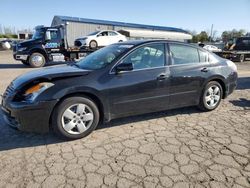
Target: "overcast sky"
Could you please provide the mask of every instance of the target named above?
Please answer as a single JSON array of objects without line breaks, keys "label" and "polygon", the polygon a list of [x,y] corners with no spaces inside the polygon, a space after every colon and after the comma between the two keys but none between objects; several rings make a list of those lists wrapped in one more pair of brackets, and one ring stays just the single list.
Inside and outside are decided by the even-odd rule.
[{"label": "overcast sky", "polygon": [[126,0],[122,1],[118,0],[42,0],[1,0],[0,20],[0,24],[4,26],[14,26],[19,29],[29,28],[33,29],[37,25],[50,25],[54,15],[61,15],[88,18],[127,22],[176,27],[191,30],[195,30],[199,32],[203,30],[208,31],[213,23],[215,28],[219,33],[225,30],[238,29],[244,29],[250,32],[250,0],[167,0]]}]

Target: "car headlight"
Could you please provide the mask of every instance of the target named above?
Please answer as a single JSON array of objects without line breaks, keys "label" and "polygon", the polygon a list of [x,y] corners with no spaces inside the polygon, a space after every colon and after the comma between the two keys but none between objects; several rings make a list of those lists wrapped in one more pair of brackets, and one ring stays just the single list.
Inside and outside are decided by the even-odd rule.
[{"label": "car headlight", "polygon": [[42,82],[44,83],[39,83],[27,89],[24,94],[25,100],[31,102],[35,101],[36,98],[44,91],[53,86],[54,86],[54,84],[49,82]]},{"label": "car headlight", "polygon": [[17,49],[19,50],[17,51],[23,51],[27,49],[27,47],[22,47]]}]

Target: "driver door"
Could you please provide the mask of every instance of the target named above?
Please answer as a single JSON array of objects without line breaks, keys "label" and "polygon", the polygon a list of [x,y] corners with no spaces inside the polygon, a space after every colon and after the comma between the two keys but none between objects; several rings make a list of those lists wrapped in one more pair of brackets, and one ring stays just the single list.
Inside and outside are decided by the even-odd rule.
[{"label": "driver door", "polygon": [[109,75],[110,77],[110,81],[108,84],[112,86],[112,88],[110,88],[108,93],[110,102],[111,113],[119,117],[126,115],[132,115],[155,111],[165,109],[168,107],[169,100],[169,96],[168,85],[169,84],[168,77],[169,74],[168,67],[166,67],[166,58],[165,47],[164,43],[155,43],[153,44],[149,44],[138,48],[132,52],[123,59],[121,63],[132,63],[134,67],[132,71],[126,71],[118,73],[113,72]]},{"label": "driver door", "polygon": [[97,35],[97,40],[96,38],[98,45],[99,46],[105,46],[109,45],[109,40],[108,31],[104,31],[102,32]]},{"label": "driver door", "polygon": [[45,47],[48,52],[55,52],[60,51],[60,46],[61,48],[62,41],[60,33],[61,32],[57,29],[49,29],[46,31],[46,35],[50,36],[50,39],[44,39],[46,40],[45,43]]}]

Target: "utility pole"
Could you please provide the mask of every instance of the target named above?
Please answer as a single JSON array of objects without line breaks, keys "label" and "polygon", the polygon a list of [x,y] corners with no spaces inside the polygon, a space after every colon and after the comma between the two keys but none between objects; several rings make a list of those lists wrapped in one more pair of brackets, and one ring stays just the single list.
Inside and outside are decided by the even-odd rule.
[{"label": "utility pole", "polygon": [[213,29],[213,25],[212,23],[211,27],[210,40],[211,43],[212,41]]}]

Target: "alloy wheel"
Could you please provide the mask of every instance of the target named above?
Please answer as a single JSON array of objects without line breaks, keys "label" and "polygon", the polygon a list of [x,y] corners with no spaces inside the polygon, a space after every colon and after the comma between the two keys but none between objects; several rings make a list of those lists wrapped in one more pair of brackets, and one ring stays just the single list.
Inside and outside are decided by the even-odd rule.
[{"label": "alloy wheel", "polygon": [[211,86],[206,90],[205,99],[206,105],[211,108],[215,107],[219,102],[221,98],[221,93],[220,89],[217,85],[213,85]]},{"label": "alloy wheel", "polygon": [[94,114],[92,110],[89,106],[85,104],[79,103],[80,104],[76,104],[72,105],[65,110],[62,116],[62,120],[61,118],[63,129],[70,134],[80,134],[84,132],[89,129],[89,128],[93,122],[94,118]]}]

